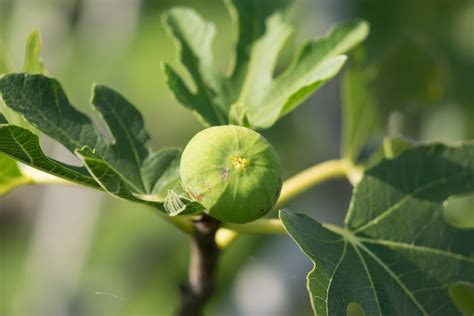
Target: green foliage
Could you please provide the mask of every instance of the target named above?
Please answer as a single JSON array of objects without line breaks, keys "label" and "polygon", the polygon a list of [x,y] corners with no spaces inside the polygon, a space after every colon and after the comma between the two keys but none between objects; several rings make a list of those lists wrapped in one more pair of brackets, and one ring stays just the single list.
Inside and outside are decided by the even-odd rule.
[{"label": "green foliage", "polygon": [[370,89],[368,77],[360,65],[354,65],[345,72],[342,85],[342,112],[343,120],[342,143],[342,157],[356,161],[360,152],[367,141],[377,121],[377,104]]},{"label": "green foliage", "polygon": [[11,159],[4,155],[0,155],[0,196],[10,191],[14,188],[21,185],[28,183],[30,181],[25,177],[24,177],[22,173],[19,169],[15,160]]},{"label": "green foliage", "polygon": [[94,107],[103,117],[114,140],[110,142],[96,127],[90,118],[77,110],[71,105],[62,88],[56,80],[40,75],[18,74],[7,74],[0,79],[0,88],[4,101],[9,108],[21,114],[31,123],[43,132],[63,145],[83,162],[84,166],[79,168],[66,165],[48,158],[42,153],[36,136],[25,129],[15,126],[7,126],[3,128],[2,145],[0,151],[36,168],[68,180],[95,187],[100,187],[116,197],[154,205],[161,209],[169,188],[173,189],[178,183],[179,175],[177,171],[173,172],[169,168],[177,170],[180,153],[179,149],[164,149],[154,153],[149,146],[150,139],[144,128],[143,120],[139,112],[124,98],[114,91],[104,86],[95,86],[92,101]]},{"label": "green foliage", "polygon": [[[91,176],[87,172],[85,168],[76,167],[65,164],[49,158],[45,156],[40,147],[38,136],[26,129],[13,125],[0,126],[0,152],[1,152],[23,163],[31,166],[35,168],[70,181],[92,187],[98,188],[97,184]],[[11,166],[14,161],[9,158],[7,163]],[[17,170],[15,174],[21,176],[20,170]],[[3,161],[2,168],[7,162]]]},{"label": "green foliage", "polygon": [[40,38],[39,33],[37,29],[34,29],[29,35],[26,42],[25,55],[24,60],[23,71],[33,74],[42,74],[46,73],[46,69],[40,56],[41,46]]},{"label": "green foliage", "polygon": [[347,305],[352,302],[358,303],[367,315],[454,315],[458,311],[449,296],[448,287],[457,283],[474,284],[474,259],[472,255],[472,241],[474,237],[474,229],[457,229],[446,222],[443,215],[443,202],[452,195],[474,192],[474,143],[468,142],[458,146],[428,145],[405,151],[393,160],[385,160],[366,171],[363,179],[355,189],[346,219],[344,228],[323,225],[306,216],[285,211],[281,212],[281,218],[288,232],[315,264],[315,268],[308,276],[308,287],[315,312],[319,315],[345,314]]},{"label": "green foliage", "polygon": [[[287,231],[316,265],[308,277],[308,286],[315,313],[319,315],[343,315],[347,313],[373,315],[395,314],[418,315],[434,314],[451,315],[457,312],[456,305],[467,314],[472,314],[472,290],[474,271],[473,247],[474,231],[470,225],[460,225],[459,214],[464,218],[472,214],[469,208],[474,190],[474,143],[467,142],[451,147],[433,144],[418,147],[401,137],[384,138],[383,145],[360,181],[360,167],[347,164],[357,179],[344,228],[321,224],[305,215],[282,211],[280,217]],[[22,184],[35,183],[13,159],[54,176],[78,184],[105,191],[115,197],[155,207],[171,216],[206,212],[226,222],[246,222],[249,218],[229,218],[211,211],[212,205],[203,206],[188,195],[181,185],[181,150],[172,148],[154,151],[141,114],[128,100],[110,88],[98,85],[93,88],[92,104],[106,125],[107,133],[98,128],[91,118],[77,110],[69,101],[59,82],[44,75],[45,68],[40,56],[39,34],[34,30],[27,39],[23,72],[0,76],[0,90],[4,103],[0,103],[0,196]],[[179,47],[181,63],[190,82],[167,63],[163,66],[168,86],[177,100],[196,114],[206,126],[234,124],[256,129],[269,127],[298,106],[322,85],[337,74],[346,61],[345,53],[360,43],[368,35],[368,23],[357,20],[338,25],[320,39],[306,42],[296,53],[287,67],[278,75],[274,74],[279,53],[293,31],[287,19],[290,2],[285,0],[226,0],[226,4],[232,19],[236,40],[229,75],[216,70],[212,49],[215,27],[189,8],[172,8],[161,19]],[[359,59],[345,73],[342,87],[343,117],[342,162],[356,163],[377,122],[378,112],[390,113],[407,105],[432,103],[440,100],[443,94],[444,69],[436,56],[414,41],[408,41],[391,51],[371,74]],[[249,210],[263,196],[272,200],[256,210],[263,213],[272,207],[275,197],[274,182],[263,185],[253,175],[239,178],[216,211]],[[79,159],[83,166],[72,166],[46,156],[41,149],[39,131],[60,143]],[[194,153],[188,157],[191,180],[198,186],[206,172],[213,172],[214,179],[222,176],[222,169],[210,160],[206,151],[198,160]],[[225,139],[222,144],[242,148],[255,142],[237,140],[234,144]],[[259,162],[272,173],[271,181],[276,179],[272,161]],[[7,73],[7,60],[0,57],[0,74]],[[402,69],[403,77],[390,76]],[[449,216],[450,206],[458,212]],[[212,144],[215,148],[218,137],[214,135]],[[256,155],[267,149],[258,148]],[[421,69],[411,76],[412,69]]]},{"label": "green foliage", "polygon": [[[16,161],[0,153],[0,196],[9,192],[17,186],[33,182],[34,181],[22,173]],[[29,34],[26,44],[25,53],[25,59],[23,69],[28,72],[35,73],[44,73],[45,71],[44,66],[40,58],[40,39],[38,31],[35,30]],[[5,124],[9,123],[26,128],[35,133],[35,129],[25,120],[21,116],[5,106],[1,98],[0,100],[0,124]],[[0,52],[0,75],[9,72],[6,60],[1,54],[5,52]],[[18,150],[18,143],[14,142],[7,150]],[[0,138],[0,146],[4,147],[4,146],[8,140],[7,138]],[[0,127],[1,131],[0,132],[3,135],[8,127]],[[7,133],[9,137],[14,137],[13,134]]]},{"label": "green foliage", "polygon": [[233,23],[238,35],[231,74],[226,76],[218,72],[214,65],[211,46],[215,31],[213,24],[205,21],[191,9],[179,8],[170,10],[163,18],[164,23],[180,48],[181,62],[191,76],[195,89],[194,93],[171,66],[164,64],[168,85],[178,101],[195,112],[206,125],[222,125],[230,123],[258,128],[268,128],[299,105],[311,94],[324,83],[336,75],[346,60],[343,54],[362,41],[368,35],[368,24],[362,21],[352,21],[339,25],[333,29],[323,38],[306,42],[294,56],[289,66],[277,77],[272,76],[279,52],[293,30],[285,18],[288,7],[288,1],[265,1],[258,4],[245,0],[234,0],[225,2],[233,19]]}]

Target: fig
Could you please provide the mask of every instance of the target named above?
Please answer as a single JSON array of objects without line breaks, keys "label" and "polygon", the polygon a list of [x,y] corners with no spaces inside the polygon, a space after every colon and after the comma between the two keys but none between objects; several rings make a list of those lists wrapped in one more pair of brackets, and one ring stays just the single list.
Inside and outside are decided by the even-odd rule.
[{"label": "fig", "polygon": [[271,144],[260,134],[250,129],[241,126],[227,125],[211,127],[201,131],[192,138],[184,149],[181,160],[180,171],[182,184],[187,193],[196,201],[200,203],[206,208],[205,212],[220,221],[234,223],[246,223],[260,218],[272,209],[278,199],[282,185],[280,163],[277,155]]}]

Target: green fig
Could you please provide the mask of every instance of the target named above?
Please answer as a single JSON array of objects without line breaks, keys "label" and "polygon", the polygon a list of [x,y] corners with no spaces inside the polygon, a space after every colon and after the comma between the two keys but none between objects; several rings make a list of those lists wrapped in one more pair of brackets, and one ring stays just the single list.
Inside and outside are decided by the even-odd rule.
[{"label": "green fig", "polygon": [[182,185],[191,197],[206,208],[205,212],[220,221],[234,223],[246,223],[260,218],[272,209],[278,199],[282,184],[280,173],[281,173],[278,156],[269,142],[257,132],[244,127],[229,125],[208,128],[196,134],[187,145],[182,154],[180,169]]}]

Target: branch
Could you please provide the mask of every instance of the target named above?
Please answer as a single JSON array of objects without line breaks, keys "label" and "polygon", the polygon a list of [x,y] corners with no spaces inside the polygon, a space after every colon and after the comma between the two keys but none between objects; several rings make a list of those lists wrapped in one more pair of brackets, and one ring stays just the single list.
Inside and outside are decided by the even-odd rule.
[{"label": "branch", "polygon": [[282,207],[281,206],[310,188],[320,183],[330,179],[347,177],[353,184],[357,182],[360,177],[361,173],[360,169],[347,160],[329,160],[313,166],[305,170],[286,180],[283,184],[281,195],[276,205],[276,208]]},{"label": "branch", "polygon": [[203,314],[203,309],[206,304],[215,291],[216,285],[215,277],[220,250],[216,243],[215,238],[216,233],[221,223],[205,214],[200,220],[194,221],[194,232],[191,247],[191,255],[188,276],[188,281],[182,284],[180,288],[181,292],[181,298],[180,305],[177,312],[178,316],[199,316]]}]

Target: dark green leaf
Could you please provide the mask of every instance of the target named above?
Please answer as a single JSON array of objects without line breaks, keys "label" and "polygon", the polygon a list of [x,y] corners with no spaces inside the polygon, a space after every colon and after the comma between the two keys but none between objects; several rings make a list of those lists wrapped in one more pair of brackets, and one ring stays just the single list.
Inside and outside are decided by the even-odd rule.
[{"label": "dark green leaf", "polygon": [[[30,131],[14,125],[5,125],[0,127],[0,152],[1,152],[23,163],[40,170],[69,181],[96,188],[98,188],[97,184],[84,168],[67,165],[45,156],[40,147],[38,136],[34,134]],[[18,175],[19,169],[15,174]]]},{"label": "dark green leaf", "polygon": [[[86,174],[90,173],[92,182],[97,188],[98,185],[111,194],[117,197],[154,205],[161,209],[168,190],[176,188],[179,184],[179,164],[180,150],[170,149],[154,152],[149,148],[150,138],[144,128],[144,123],[141,115],[127,100],[109,88],[100,85],[95,86],[92,102],[95,108],[102,116],[113,138],[113,142],[108,141],[97,129],[91,119],[74,108],[70,103],[60,85],[56,80],[39,75],[19,74],[10,74],[1,78],[0,86],[6,105],[20,113],[43,132],[59,142],[81,159],[87,169]],[[19,160],[25,160],[34,167],[55,174],[55,165],[40,166],[20,155],[9,153],[11,143],[1,150]],[[36,140],[36,150],[40,150]]]},{"label": "dark green leaf", "polygon": [[281,217],[286,229],[315,264],[315,268],[308,276],[308,287],[316,315],[345,315],[347,306],[352,302],[358,303],[367,315],[454,315],[459,313],[449,295],[449,287],[459,283],[474,284],[474,229],[457,229],[447,223],[443,216],[443,203],[449,196],[474,192],[474,143],[470,142],[457,146],[429,145],[407,150],[391,160],[384,160],[367,171],[355,190],[346,219],[345,228],[323,225],[306,216],[283,211]]},{"label": "dark green leaf", "polygon": [[51,79],[40,75],[18,74],[6,74],[0,81],[0,87],[5,104],[11,109],[21,114],[31,123],[43,132],[59,142],[72,152],[77,148],[88,146],[104,151],[108,145],[105,140],[88,117],[74,108],[69,102],[59,83],[55,79]]},{"label": "dark green leaf", "polygon": [[168,85],[179,102],[196,112],[206,125],[216,125],[232,123],[258,128],[270,127],[281,117],[291,111],[319,87],[337,73],[347,58],[341,55],[364,39],[368,32],[367,22],[355,21],[343,24],[337,27],[324,38],[306,43],[295,57],[289,67],[275,79],[273,73],[279,52],[293,30],[285,20],[290,2],[285,0],[269,1],[232,0],[227,2],[238,36],[231,74],[227,77],[215,70],[212,52],[212,41],[215,34],[215,28],[213,24],[205,21],[196,13],[190,9],[178,8],[170,10],[162,19],[169,32],[176,40],[180,49],[181,62],[187,70],[196,89],[193,93],[177,73],[168,65],[164,66]]},{"label": "dark green leaf", "polygon": [[8,123],[6,119],[3,115],[3,114],[0,113],[0,124],[6,124]]},{"label": "dark green leaf", "polygon": [[119,198],[131,200],[137,200],[132,192],[138,192],[137,188],[128,179],[124,178],[120,172],[112,168],[97,151],[86,146],[81,149],[76,150],[76,154],[82,161],[89,172],[105,191]]}]

